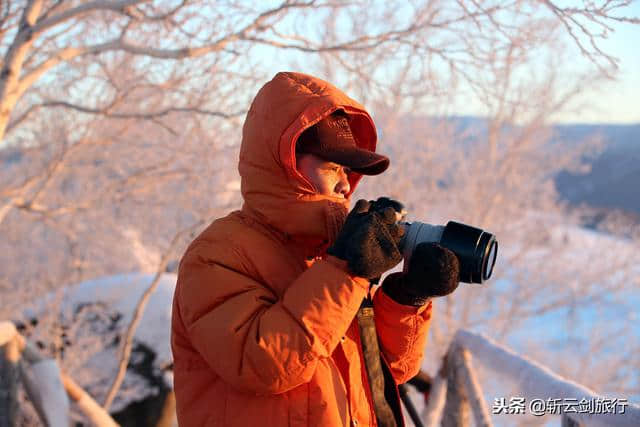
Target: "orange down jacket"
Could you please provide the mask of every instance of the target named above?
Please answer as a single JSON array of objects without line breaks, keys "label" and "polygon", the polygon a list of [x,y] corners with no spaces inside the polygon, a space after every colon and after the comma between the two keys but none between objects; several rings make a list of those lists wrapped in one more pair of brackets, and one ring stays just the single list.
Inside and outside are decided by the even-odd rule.
[{"label": "orange down jacket", "polygon": [[[252,104],[244,125],[239,165],[244,202],[242,209],[215,221],[191,243],[181,260],[173,305],[171,342],[174,359],[174,380],[178,421],[181,426],[364,426],[376,424],[361,348],[356,313],[370,286],[366,279],[350,275],[343,261],[325,254],[326,247],[343,223],[347,207],[345,200],[316,195],[313,186],[295,169],[295,141],[302,131],[338,109],[346,110],[358,145],[375,151],[376,133],[372,119],[362,106],[328,83],[308,75],[287,72],[278,74],[260,90]],[[418,308],[398,304],[379,290],[373,297],[376,327],[383,356],[396,382],[403,383],[419,371],[431,313],[431,304]],[[353,190],[361,176],[351,172],[349,179]]]}]

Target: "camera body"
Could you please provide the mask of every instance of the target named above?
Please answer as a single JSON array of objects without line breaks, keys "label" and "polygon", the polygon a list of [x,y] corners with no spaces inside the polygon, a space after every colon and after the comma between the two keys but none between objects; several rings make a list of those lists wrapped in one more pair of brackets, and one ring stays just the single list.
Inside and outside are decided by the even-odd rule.
[{"label": "camera body", "polygon": [[400,226],[404,228],[404,235],[399,245],[404,257],[404,269],[407,270],[415,248],[419,244],[425,242],[434,242],[452,251],[458,258],[460,265],[460,282],[481,284],[491,277],[497,256],[498,243],[494,235],[483,230],[468,225],[453,221],[449,221],[445,226],[428,224],[417,221],[413,222],[399,222]]}]

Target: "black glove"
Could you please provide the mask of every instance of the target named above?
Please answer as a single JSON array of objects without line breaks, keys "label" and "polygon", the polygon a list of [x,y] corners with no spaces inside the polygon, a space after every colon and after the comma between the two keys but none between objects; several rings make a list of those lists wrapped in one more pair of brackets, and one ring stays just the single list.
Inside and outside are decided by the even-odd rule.
[{"label": "black glove", "polygon": [[[398,247],[402,238],[404,235],[404,228],[398,226],[394,223],[403,219],[407,213],[403,204],[393,199],[385,197],[381,197],[374,201],[369,200],[369,212],[376,212],[388,218],[388,223],[395,227],[392,233],[395,242]],[[387,208],[393,208],[395,214],[393,222],[391,222],[391,211]]]},{"label": "black glove", "polygon": [[389,207],[392,207],[398,215],[396,215],[396,220],[398,221],[402,219],[406,216],[407,212],[403,204],[396,200],[385,197],[381,197],[374,201],[369,201],[370,205],[369,211],[382,211]]},{"label": "black glove", "polygon": [[333,245],[327,250],[328,254],[347,261],[349,269],[352,274],[370,279],[377,278],[384,272],[394,267],[403,259],[398,247],[398,243],[404,231],[396,223],[396,211],[391,207],[370,210],[371,203],[362,199],[357,201],[356,205],[347,217],[345,222]]},{"label": "black glove", "polygon": [[382,285],[384,292],[397,302],[406,305],[419,306],[424,304],[431,297],[444,296],[453,292],[459,286],[459,262],[456,256],[451,250],[432,242],[423,242],[416,246],[412,255],[407,273],[394,273],[386,277]]}]

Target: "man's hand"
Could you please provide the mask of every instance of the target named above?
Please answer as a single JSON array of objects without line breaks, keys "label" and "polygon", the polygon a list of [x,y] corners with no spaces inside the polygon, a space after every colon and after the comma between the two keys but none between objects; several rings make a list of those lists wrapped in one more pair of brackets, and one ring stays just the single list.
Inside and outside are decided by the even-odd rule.
[{"label": "man's hand", "polygon": [[407,273],[394,273],[385,278],[382,286],[385,293],[398,302],[405,305],[419,306],[425,304],[428,298],[448,295],[454,291],[459,284],[459,262],[455,254],[448,249],[435,243],[424,242],[416,246],[412,255]]},{"label": "man's hand", "polygon": [[[335,242],[326,252],[332,255],[347,261],[349,269],[352,274],[370,279],[376,278],[386,271],[392,268],[402,260],[402,256],[398,248],[398,243],[402,237],[403,229],[397,225],[396,212],[392,206],[385,207],[377,206],[373,203],[361,199],[357,203],[346,219],[344,226],[338,235]],[[373,204],[375,209],[370,209]]]},{"label": "man's hand", "polygon": [[385,197],[381,197],[374,201],[369,201],[370,206],[369,210],[381,212],[390,207],[393,208],[396,214],[396,221],[400,221],[406,216],[407,212],[403,204],[396,200]]},{"label": "man's hand", "polygon": [[[369,212],[376,212],[386,217],[391,227],[393,227],[393,235],[395,243],[399,247],[401,241],[404,234],[404,228],[397,225],[397,222],[401,221],[406,216],[407,212],[403,204],[393,199],[385,197],[381,197],[374,201],[370,200],[369,203]],[[393,221],[391,217],[395,218]]]}]

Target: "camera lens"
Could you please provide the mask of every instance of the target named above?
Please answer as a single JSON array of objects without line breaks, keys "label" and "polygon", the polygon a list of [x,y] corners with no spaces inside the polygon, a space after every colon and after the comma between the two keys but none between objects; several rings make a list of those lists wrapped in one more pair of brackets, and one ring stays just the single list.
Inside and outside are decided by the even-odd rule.
[{"label": "camera lens", "polygon": [[478,228],[453,221],[449,221],[446,226],[434,225],[418,222],[401,222],[400,224],[404,229],[405,233],[400,245],[405,260],[404,269],[406,273],[413,252],[417,245],[423,242],[436,242],[454,252],[460,263],[460,282],[481,284],[491,277],[497,256],[498,244],[494,235]]},{"label": "camera lens", "polygon": [[496,260],[497,257],[498,245],[497,241],[493,238],[488,246],[488,250],[483,263],[483,280],[487,280],[491,277]]},{"label": "camera lens", "polygon": [[475,227],[453,221],[449,221],[445,227],[441,240],[441,244],[454,252],[460,262],[460,282],[475,283],[481,284],[491,276],[497,253],[496,239],[494,235]]}]

